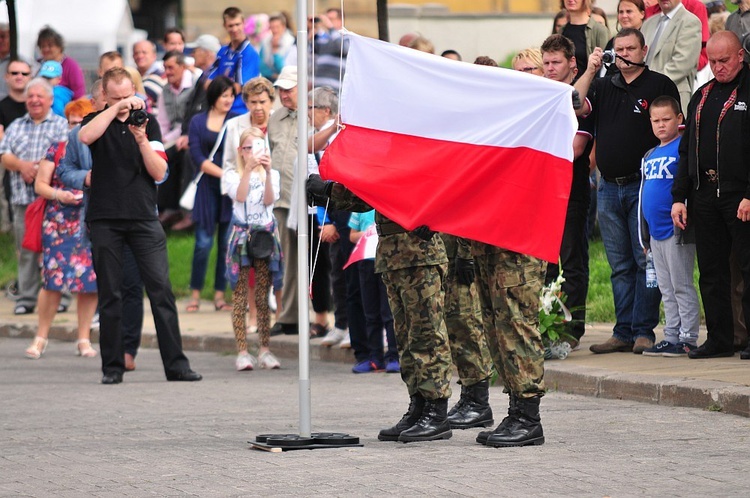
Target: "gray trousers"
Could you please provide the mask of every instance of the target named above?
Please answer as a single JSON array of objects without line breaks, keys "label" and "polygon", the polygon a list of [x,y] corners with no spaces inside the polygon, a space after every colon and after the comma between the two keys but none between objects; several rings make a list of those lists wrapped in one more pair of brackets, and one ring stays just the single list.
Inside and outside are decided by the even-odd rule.
[{"label": "gray trousers", "polygon": [[298,324],[298,305],[297,256],[298,245],[296,231],[286,228],[290,210],[286,208],[275,208],[274,213],[278,226],[284,261],[284,272],[282,294],[282,310],[277,322],[284,324]]},{"label": "gray trousers", "polygon": [[650,243],[653,255],[659,289],[661,291],[666,323],[664,331],[665,340],[671,343],[684,342],[697,345],[700,320],[699,316],[700,306],[693,280],[693,273],[696,249],[695,244],[676,244],[674,236],[661,241],[651,239]]},{"label": "gray trousers", "polygon": [[18,262],[17,278],[18,280],[18,296],[16,302],[17,305],[24,305],[32,308],[36,306],[37,298],[40,288],[40,266],[39,261],[40,255],[31,251],[22,248],[22,243],[25,232],[25,215],[28,205],[19,205],[13,204],[13,226]]}]

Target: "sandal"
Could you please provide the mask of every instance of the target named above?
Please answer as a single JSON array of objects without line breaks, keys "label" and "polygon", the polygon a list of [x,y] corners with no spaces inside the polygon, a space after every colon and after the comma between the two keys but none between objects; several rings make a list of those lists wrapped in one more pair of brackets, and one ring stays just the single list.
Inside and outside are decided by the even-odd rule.
[{"label": "sandal", "polygon": [[[89,339],[81,339],[76,342],[77,346],[76,355],[87,358],[92,358],[97,356],[97,351],[91,347],[91,343]],[[82,345],[85,347],[81,348],[81,346]]]},{"label": "sandal", "polygon": [[231,311],[233,308],[233,306],[229,304],[223,299],[218,299],[214,301],[215,312],[216,311]]},{"label": "sandal", "polygon": [[38,336],[36,336],[30,347],[26,349],[25,354],[27,358],[36,360],[40,358],[45,351],[48,343],[48,339]]},{"label": "sandal", "polygon": [[198,300],[191,300],[188,304],[186,308],[186,312],[190,313],[194,313],[199,311],[200,307],[200,301]]}]

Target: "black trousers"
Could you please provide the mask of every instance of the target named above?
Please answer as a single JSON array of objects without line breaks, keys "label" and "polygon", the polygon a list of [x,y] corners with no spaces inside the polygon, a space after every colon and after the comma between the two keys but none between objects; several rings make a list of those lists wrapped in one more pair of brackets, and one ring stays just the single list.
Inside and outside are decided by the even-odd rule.
[{"label": "black trousers", "polygon": [[[568,296],[565,304],[569,309],[578,308],[572,314],[573,320],[568,329],[568,333],[578,339],[584,335],[586,314],[585,307],[589,284],[589,247],[587,233],[587,225],[590,202],[590,197],[587,191],[584,196],[571,197],[568,204],[563,236],[560,252],[560,261],[565,281],[562,285],[562,291]],[[545,283],[548,284],[556,279],[559,273],[559,267],[555,264],[548,264]]]},{"label": "black trousers", "polygon": [[141,342],[143,318],[144,313],[143,298],[144,287],[136,260],[127,243],[124,247],[123,258],[122,306],[122,328],[124,351],[135,357]]},{"label": "black trousers", "polygon": [[730,253],[735,249],[744,282],[742,308],[746,323],[750,323],[750,222],[743,222],[736,217],[739,204],[743,198],[744,192],[722,192],[718,197],[715,185],[705,184],[695,193],[689,206],[688,223],[694,223],[696,231],[696,251],[700,274],[699,285],[704,308],[708,333],[707,344],[712,348],[724,351],[731,351],[733,347],[734,330],[731,300]]},{"label": "black trousers", "polygon": [[124,371],[124,346],[122,332],[122,315],[123,248],[126,243],[131,249],[144,283],[151,306],[163,365],[166,373],[183,371],[189,369],[189,362],[183,353],[176,306],[169,279],[166,237],[157,219],[151,221],[135,220],[102,220],[89,223],[92,245],[92,254],[97,278],[100,313],[100,342],[102,361],[102,369],[105,374]]}]

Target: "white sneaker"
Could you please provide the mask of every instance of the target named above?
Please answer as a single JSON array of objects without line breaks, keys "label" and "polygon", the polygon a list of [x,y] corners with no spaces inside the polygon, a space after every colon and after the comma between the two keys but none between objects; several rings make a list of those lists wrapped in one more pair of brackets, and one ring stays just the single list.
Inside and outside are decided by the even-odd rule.
[{"label": "white sneaker", "polygon": [[328,332],[321,342],[321,344],[325,346],[330,347],[339,343],[346,337],[348,337],[348,330],[343,330],[335,327]]},{"label": "white sneaker", "polygon": [[340,343],[339,346],[340,349],[350,349],[351,347],[350,333],[347,331],[345,336]]},{"label": "white sneaker", "polygon": [[280,369],[280,363],[276,357],[269,351],[267,351],[261,354],[259,359],[261,368],[268,369]]},{"label": "white sneaker", "polygon": [[253,356],[246,352],[238,354],[236,361],[236,370],[239,371],[253,370],[258,364],[258,360]]}]

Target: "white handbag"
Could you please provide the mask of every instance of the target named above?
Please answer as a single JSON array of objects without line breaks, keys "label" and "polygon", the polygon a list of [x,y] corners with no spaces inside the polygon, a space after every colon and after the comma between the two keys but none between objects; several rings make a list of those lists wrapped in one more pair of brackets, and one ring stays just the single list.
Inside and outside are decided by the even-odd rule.
[{"label": "white handbag", "polygon": [[[197,187],[204,173],[201,171],[188,185],[185,190],[180,199],[179,204],[182,208],[189,211],[193,211],[197,191]],[[208,158],[209,161],[213,162],[214,157],[223,139],[226,129],[226,125],[224,125],[219,133],[215,144]]]}]

